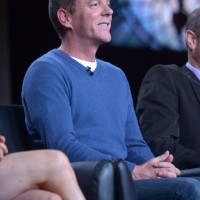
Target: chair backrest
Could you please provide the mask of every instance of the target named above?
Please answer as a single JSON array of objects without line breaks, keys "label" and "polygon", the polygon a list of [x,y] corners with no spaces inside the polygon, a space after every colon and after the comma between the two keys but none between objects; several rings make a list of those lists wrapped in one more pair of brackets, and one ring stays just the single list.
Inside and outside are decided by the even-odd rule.
[{"label": "chair backrest", "polygon": [[11,104],[7,105],[0,105],[0,134],[4,135],[6,138],[6,145],[8,146],[9,152],[10,153],[20,151],[29,150],[30,148],[30,142],[29,135],[28,135],[25,123],[24,115],[24,111],[22,105],[18,105]]}]

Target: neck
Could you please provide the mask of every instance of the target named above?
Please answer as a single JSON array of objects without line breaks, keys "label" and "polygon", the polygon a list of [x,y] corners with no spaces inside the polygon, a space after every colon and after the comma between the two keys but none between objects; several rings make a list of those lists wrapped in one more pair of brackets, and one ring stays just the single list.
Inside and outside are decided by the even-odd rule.
[{"label": "neck", "polygon": [[200,62],[196,61],[193,59],[189,59],[188,61],[192,66],[198,70],[200,70]]},{"label": "neck", "polygon": [[[91,62],[95,62],[96,56],[96,54],[98,47],[85,44],[81,44],[81,42],[77,43],[72,40],[70,41],[63,40],[60,47],[58,49],[64,52],[70,56],[83,60]],[[74,42],[71,42],[72,41]]]}]

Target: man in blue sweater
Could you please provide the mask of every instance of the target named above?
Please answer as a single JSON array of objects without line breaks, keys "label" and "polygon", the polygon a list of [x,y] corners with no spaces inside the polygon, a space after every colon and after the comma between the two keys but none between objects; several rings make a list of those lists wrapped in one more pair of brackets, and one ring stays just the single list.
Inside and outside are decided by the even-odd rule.
[{"label": "man in blue sweater", "polygon": [[143,139],[138,124],[134,110],[131,94],[128,82],[125,75],[121,69],[107,62],[95,58],[96,52],[100,45],[111,40],[110,30],[113,11],[110,7],[110,2],[106,0],[49,0],[49,12],[50,18],[61,40],[61,46],[50,51],[33,62],[29,68],[25,76],[22,89],[22,99],[25,112],[26,122],[28,130],[37,145],[43,145],[48,148],[61,150],[67,155],[70,161],[95,160],[111,160],[119,158],[123,159],[127,164],[132,173],[132,177],[136,180],[135,183],[138,199],[182,199],[193,200],[200,199],[200,185],[198,181],[190,178],[186,179],[175,178],[181,173],[172,163],[174,157],[167,151],[162,155],[155,158]]}]

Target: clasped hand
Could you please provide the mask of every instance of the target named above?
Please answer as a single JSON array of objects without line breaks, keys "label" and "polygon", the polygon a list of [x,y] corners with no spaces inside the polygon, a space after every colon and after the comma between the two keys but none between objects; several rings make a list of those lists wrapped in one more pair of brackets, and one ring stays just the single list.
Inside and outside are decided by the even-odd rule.
[{"label": "clasped hand", "polygon": [[142,179],[159,178],[163,178],[178,177],[176,176],[180,175],[180,170],[173,165],[172,163],[173,159],[173,155],[168,152],[170,151],[166,151],[165,153],[157,157],[151,159],[145,163],[141,165],[136,165],[132,173],[132,175],[133,179],[137,180]]}]

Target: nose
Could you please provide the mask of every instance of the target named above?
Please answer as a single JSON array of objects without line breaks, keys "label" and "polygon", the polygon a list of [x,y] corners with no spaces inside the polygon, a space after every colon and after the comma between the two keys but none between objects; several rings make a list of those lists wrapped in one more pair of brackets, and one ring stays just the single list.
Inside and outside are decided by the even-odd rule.
[{"label": "nose", "polygon": [[103,6],[103,11],[104,15],[108,15],[109,16],[113,14],[113,10],[111,8],[109,4],[105,3]]}]

